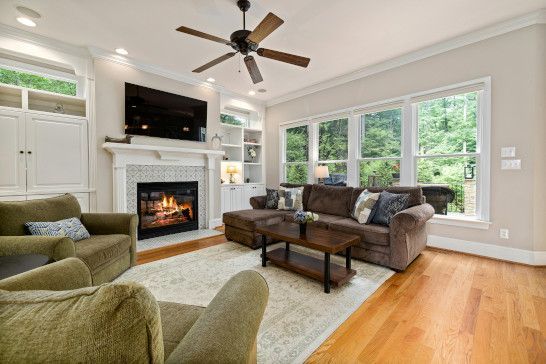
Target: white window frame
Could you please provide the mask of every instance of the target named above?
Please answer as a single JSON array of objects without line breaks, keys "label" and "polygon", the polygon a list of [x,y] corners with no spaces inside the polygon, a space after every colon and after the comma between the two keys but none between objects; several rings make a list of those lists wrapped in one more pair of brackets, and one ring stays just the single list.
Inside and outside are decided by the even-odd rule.
[{"label": "white window frame", "polygon": [[[349,164],[351,153],[351,133],[352,114],[336,114],[324,118],[320,118],[311,120],[311,124],[313,131],[312,135],[313,137],[313,144],[312,142],[313,150],[313,166],[312,164],[313,169],[309,177],[310,183],[316,183],[315,173],[314,172],[316,166],[335,163],[345,163],[347,171],[347,183],[349,186]],[[320,160],[319,158],[320,124],[323,123],[338,120],[342,120],[347,118],[348,136],[347,159],[343,160]]]},{"label": "white window frame", "polygon": [[[313,159],[311,155],[313,149],[310,142],[314,139],[311,137],[312,129],[310,124],[306,121],[300,121],[298,122],[290,123],[285,126],[281,126],[279,130],[279,143],[280,147],[279,152],[280,167],[279,174],[279,183],[283,183],[286,182],[286,167],[289,165],[307,164],[308,170],[307,183],[313,183],[310,179],[312,164]],[[285,149],[286,147],[286,130],[294,128],[302,126],[306,126],[308,131],[309,140],[308,141],[308,160],[303,162],[287,162],[286,159]]]},{"label": "white window frame", "polygon": [[[477,160],[478,173],[476,179],[476,188],[477,202],[476,217],[450,216],[436,215],[430,222],[434,223],[481,229],[488,229],[490,225],[490,206],[491,120],[491,79],[489,76],[448,86],[354,107],[333,112],[292,121],[281,123],[279,127],[279,143],[280,171],[279,178],[281,183],[285,181],[285,130],[290,128],[304,125],[308,126],[309,138],[308,183],[314,183],[314,167],[319,164],[318,155],[318,123],[347,117],[349,120],[348,161],[319,161],[324,163],[347,162],[347,186],[359,186],[360,180],[359,165],[362,160],[400,160],[400,184],[407,186],[417,186],[417,159],[435,157],[418,155],[417,112],[417,103],[427,99],[434,99],[478,90],[477,149],[476,153],[464,153],[462,156],[470,156],[474,154]],[[361,134],[360,115],[371,112],[394,109],[402,108],[401,157],[361,158]],[[456,157],[460,155],[454,154],[448,157]]]}]

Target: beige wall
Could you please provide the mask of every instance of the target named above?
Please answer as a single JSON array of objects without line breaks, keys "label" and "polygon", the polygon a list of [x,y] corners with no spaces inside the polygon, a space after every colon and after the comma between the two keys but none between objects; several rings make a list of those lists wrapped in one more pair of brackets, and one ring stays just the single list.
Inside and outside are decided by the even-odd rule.
[{"label": "beige wall", "polygon": [[[491,161],[491,227],[487,230],[481,230],[441,225],[430,225],[429,234],[522,249],[541,251],[546,250],[546,113],[545,109],[546,81],[546,25],[535,25],[390,70],[373,75],[267,108],[266,114],[268,147],[267,186],[277,186],[279,181],[278,125],[283,122],[432,89],[488,76],[492,78]],[[500,171],[500,149],[504,146],[516,146],[517,158],[522,159],[522,169],[518,171]],[[498,237],[500,228],[510,228],[510,240],[503,240]]]},{"label": "beige wall", "polygon": [[[208,116],[207,133],[212,136],[219,130],[220,94],[209,88],[191,85],[138,70],[134,68],[108,61],[96,60],[94,64],[95,68],[95,94],[97,157],[97,211],[112,211],[113,200],[112,187],[113,182],[112,171],[112,155],[101,148],[106,135],[114,137],[123,136],[124,132],[124,83],[127,82],[207,101],[208,105]],[[180,141],[146,137],[135,137],[132,143],[187,147],[201,149],[209,148],[208,143],[203,143],[187,141]],[[212,197],[217,201],[215,210],[208,218],[220,218],[220,178],[218,174],[213,183],[217,184],[216,195]],[[220,167],[220,162],[217,162],[217,172]]]}]

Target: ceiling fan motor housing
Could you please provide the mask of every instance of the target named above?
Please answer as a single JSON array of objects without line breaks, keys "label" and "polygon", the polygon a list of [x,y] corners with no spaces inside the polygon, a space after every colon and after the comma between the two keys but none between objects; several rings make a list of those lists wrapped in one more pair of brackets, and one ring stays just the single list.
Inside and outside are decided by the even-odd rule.
[{"label": "ceiling fan motor housing", "polygon": [[249,52],[256,51],[259,45],[247,40],[248,35],[253,32],[249,30],[238,30],[231,34],[230,38],[231,42],[231,45],[234,50],[239,52],[244,55],[247,55]]},{"label": "ceiling fan motor housing", "polygon": [[237,4],[239,8],[242,12],[245,12],[249,10],[251,5],[249,0],[238,0],[237,3]]}]

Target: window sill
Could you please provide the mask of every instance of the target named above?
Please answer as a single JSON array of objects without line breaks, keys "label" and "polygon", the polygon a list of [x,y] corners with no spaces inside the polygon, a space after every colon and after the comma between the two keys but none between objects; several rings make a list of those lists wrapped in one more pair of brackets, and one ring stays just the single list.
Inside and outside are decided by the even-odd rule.
[{"label": "window sill", "polygon": [[455,226],[469,228],[484,230],[488,230],[492,223],[488,221],[479,220],[475,218],[459,216],[453,216],[435,215],[429,222],[433,224],[438,224],[442,225]]}]

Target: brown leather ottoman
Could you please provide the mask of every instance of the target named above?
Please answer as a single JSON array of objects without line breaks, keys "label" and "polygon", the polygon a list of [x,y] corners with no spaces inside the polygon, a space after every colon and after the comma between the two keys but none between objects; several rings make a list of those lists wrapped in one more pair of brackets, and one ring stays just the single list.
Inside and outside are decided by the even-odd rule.
[{"label": "brown leather ottoman", "polygon": [[[244,244],[254,249],[261,247],[261,234],[256,233],[257,227],[265,226],[279,223],[283,221],[287,211],[283,211],[268,209],[262,209],[258,210],[244,210],[229,212],[223,214],[223,222],[225,225],[225,234],[227,239]],[[273,242],[275,241],[268,241],[268,244]]]}]

